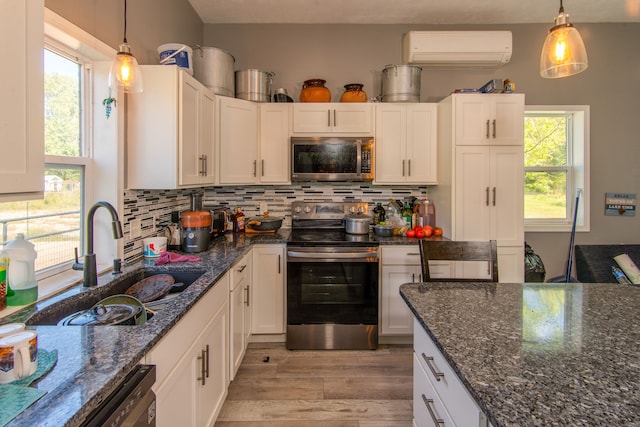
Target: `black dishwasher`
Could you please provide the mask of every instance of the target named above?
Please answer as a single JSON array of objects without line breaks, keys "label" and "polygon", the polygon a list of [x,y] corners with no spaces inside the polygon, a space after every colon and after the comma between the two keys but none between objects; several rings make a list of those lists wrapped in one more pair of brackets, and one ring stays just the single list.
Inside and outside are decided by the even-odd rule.
[{"label": "black dishwasher", "polygon": [[156,427],[156,410],[155,395],[151,388],[155,382],[156,374],[156,369],[154,365],[140,365],[130,373],[117,390],[113,392],[101,406],[93,412],[82,426],[89,427],[110,426],[152,427]]}]

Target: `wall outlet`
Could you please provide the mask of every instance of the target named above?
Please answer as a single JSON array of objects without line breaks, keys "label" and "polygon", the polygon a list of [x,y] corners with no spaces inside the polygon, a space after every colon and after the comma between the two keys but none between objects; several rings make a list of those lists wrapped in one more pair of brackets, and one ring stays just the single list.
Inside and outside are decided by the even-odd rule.
[{"label": "wall outlet", "polygon": [[132,239],[141,237],[141,220],[139,219],[132,219],[130,222],[130,238]]}]

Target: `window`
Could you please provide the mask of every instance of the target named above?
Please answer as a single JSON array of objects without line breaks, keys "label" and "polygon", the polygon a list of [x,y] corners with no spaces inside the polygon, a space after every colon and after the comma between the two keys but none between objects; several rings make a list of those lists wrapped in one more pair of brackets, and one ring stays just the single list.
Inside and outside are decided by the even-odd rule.
[{"label": "window", "polygon": [[[118,108],[113,108],[109,119],[101,100],[109,96],[119,97],[121,93],[111,94],[106,84],[109,69],[115,50],[58,15],[45,8],[45,43],[44,48],[45,78],[45,177],[45,197],[41,200],[0,203],[0,248],[8,240],[13,240],[20,231],[35,245],[38,256],[36,266],[40,298],[76,282],[82,277],[82,272],[70,270],[76,246],[81,256],[84,252],[84,211],[97,200],[107,200],[117,207],[121,201],[121,165],[121,143],[118,132],[121,128]],[[109,268],[122,249],[111,237],[109,226],[98,223],[95,229],[97,237],[94,242],[98,272]]]},{"label": "window", "polygon": [[84,122],[90,115],[90,111],[85,108],[87,91],[91,80],[87,78],[90,68],[88,61],[80,59],[75,52],[69,51],[49,42],[44,47],[44,102],[45,156],[44,199],[3,203],[0,209],[0,221],[3,227],[2,242],[13,240],[18,233],[24,233],[26,238],[34,245],[37,252],[36,267],[39,279],[69,268],[74,258],[74,247],[82,253],[82,220],[86,170],[89,160],[85,155],[86,137]]},{"label": "window", "polygon": [[524,162],[524,195],[525,231],[567,231],[571,229],[576,199],[580,193],[578,205],[576,227],[577,231],[589,231],[589,201],[589,106],[527,106],[525,111]]}]

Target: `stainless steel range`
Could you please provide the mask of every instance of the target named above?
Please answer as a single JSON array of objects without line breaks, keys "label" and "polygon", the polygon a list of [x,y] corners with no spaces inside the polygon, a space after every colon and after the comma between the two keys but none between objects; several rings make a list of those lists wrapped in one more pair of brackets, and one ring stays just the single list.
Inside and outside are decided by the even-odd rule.
[{"label": "stainless steel range", "polygon": [[378,344],[378,244],[366,235],[352,235],[345,233],[344,218],[347,214],[359,212],[368,213],[367,203],[294,202],[292,206],[292,233],[287,249],[287,349],[376,349]]}]

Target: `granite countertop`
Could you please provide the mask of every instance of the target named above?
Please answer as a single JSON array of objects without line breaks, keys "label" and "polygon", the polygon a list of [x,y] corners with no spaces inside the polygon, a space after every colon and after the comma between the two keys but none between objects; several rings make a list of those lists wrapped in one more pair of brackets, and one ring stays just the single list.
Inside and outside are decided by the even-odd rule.
[{"label": "granite countertop", "polygon": [[[246,253],[252,244],[271,243],[286,243],[290,233],[288,229],[280,229],[278,233],[229,235],[215,239],[207,252],[192,254],[202,258],[202,262],[187,262],[151,267],[152,262],[145,260],[126,267],[123,275],[133,275],[143,267],[160,272],[180,270],[205,270],[204,274],[144,325],[138,326],[106,326],[92,327],[56,326],[37,326],[39,348],[49,351],[58,350],[58,359],[55,367],[34,386],[38,389],[48,393],[8,424],[8,426],[77,426],[112,393],[127,375],[143,360],[145,355],[231,267],[237,259]],[[97,289],[77,286],[62,293],[27,307],[0,320],[0,323],[24,321],[36,312],[58,301]],[[99,277],[98,287],[108,286],[113,277],[110,273]]]},{"label": "granite countertop", "polygon": [[399,291],[414,314],[449,362],[494,427],[503,426],[547,426],[551,425],[618,426],[640,425],[640,288],[616,284],[566,284],[442,283],[433,282],[421,284],[403,284]]}]

